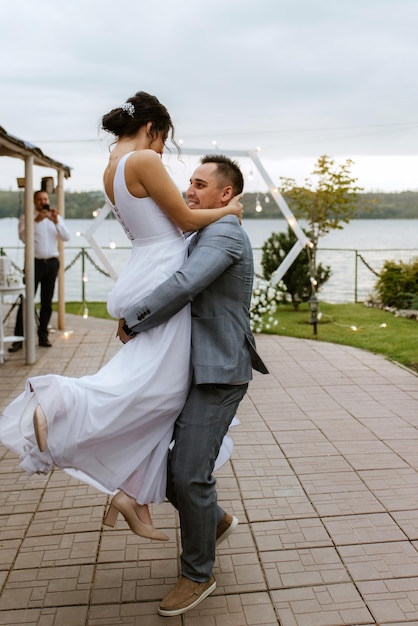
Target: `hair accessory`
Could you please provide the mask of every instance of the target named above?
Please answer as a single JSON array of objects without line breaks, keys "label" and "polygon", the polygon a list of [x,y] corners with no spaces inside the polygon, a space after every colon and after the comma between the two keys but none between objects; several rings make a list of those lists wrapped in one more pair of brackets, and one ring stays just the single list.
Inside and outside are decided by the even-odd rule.
[{"label": "hair accessory", "polygon": [[130,117],[134,118],[135,113],[135,109],[134,105],[130,102],[127,102],[122,105],[122,110],[126,111]]}]

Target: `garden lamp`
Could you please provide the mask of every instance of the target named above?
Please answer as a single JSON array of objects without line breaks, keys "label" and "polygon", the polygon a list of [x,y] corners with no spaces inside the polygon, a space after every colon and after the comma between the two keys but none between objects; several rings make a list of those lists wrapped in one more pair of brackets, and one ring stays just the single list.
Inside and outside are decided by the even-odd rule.
[{"label": "garden lamp", "polygon": [[309,299],[308,302],[310,308],[311,316],[310,322],[313,326],[315,336],[317,333],[318,314],[319,308],[319,303],[318,299],[314,293]]}]

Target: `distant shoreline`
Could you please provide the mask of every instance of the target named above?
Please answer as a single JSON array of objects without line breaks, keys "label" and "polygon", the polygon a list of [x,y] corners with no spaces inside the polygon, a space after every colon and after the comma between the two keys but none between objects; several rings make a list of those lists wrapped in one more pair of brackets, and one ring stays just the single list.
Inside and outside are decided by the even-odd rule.
[{"label": "distant shoreline", "polygon": [[[391,193],[377,192],[364,192],[358,194],[358,210],[352,219],[418,219],[418,191],[389,192]],[[97,190],[86,192],[65,192],[65,215],[67,219],[90,219],[94,211],[104,206],[105,200],[103,192]],[[284,219],[280,209],[269,193],[265,192],[245,193],[243,197],[245,219]],[[23,191],[8,191],[0,190],[0,218],[17,217],[23,213]],[[55,196],[51,193],[51,205],[55,204],[56,200]],[[262,208],[261,212],[256,211],[256,205]]]}]

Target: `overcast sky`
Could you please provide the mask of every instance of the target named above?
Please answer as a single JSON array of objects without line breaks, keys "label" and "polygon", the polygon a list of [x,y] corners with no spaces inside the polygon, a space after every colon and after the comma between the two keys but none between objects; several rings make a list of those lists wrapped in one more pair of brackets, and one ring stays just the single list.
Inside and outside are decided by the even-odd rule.
[{"label": "overcast sky", "polygon": [[[252,150],[260,146],[260,157],[275,185],[283,175],[301,181],[312,172],[317,158],[325,153],[339,161],[354,159],[353,171],[364,190],[402,191],[418,189],[418,0],[176,0],[0,0],[1,39],[0,72],[1,79],[0,124],[9,133],[39,146],[45,154],[74,168],[65,189],[76,191],[100,189],[110,139],[99,130],[101,116],[141,89],[156,95],[169,109],[176,128],[176,135],[185,147],[207,150],[216,145],[219,150]],[[24,174],[21,160],[0,158],[0,189],[17,189],[16,177]],[[168,163],[177,182],[183,189],[198,157],[185,157],[183,167],[172,156]],[[256,171],[253,183],[247,183],[247,191],[265,184]],[[246,176],[255,168],[244,158],[242,164]],[[35,170],[35,186],[45,170]]]}]

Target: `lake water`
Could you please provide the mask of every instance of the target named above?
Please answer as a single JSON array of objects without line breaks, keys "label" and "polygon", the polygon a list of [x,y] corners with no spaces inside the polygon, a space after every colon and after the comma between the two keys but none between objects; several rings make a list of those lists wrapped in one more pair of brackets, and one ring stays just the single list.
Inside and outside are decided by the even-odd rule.
[{"label": "lake water", "polygon": [[[343,229],[333,231],[321,238],[318,259],[322,264],[331,266],[332,276],[319,294],[320,299],[332,302],[354,301],[356,294],[358,300],[362,300],[368,296],[376,280],[374,272],[378,272],[386,259],[410,261],[414,257],[418,256],[418,220],[394,220],[353,220],[348,224],[343,225]],[[71,240],[65,244],[65,263],[68,268],[65,276],[67,300],[83,300],[83,294],[86,300],[104,300],[112,285],[112,280],[104,275],[105,269],[101,258],[96,255],[83,235],[91,225],[91,220],[65,220],[72,235]],[[106,219],[94,234],[95,239],[117,272],[121,269],[129,254],[130,246],[119,224],[113,219]],[[282,219],[261,219],[259,220],[244,220],[243,224],[253,245],[256,271],[260,271],[261,246],[273,232],[286,232],[288,223]],[[0,219],[0,246],[5,248],[9,257],[21,268],[23,264],[24,245],[17,238],[17,218]],[[85,261],[84,283],[82,279],[82,262],[80,257],[76,258],[82,246],[87,248],[88,256]],[[355,250],[359,251],[361,255],[356,257]]]}]

